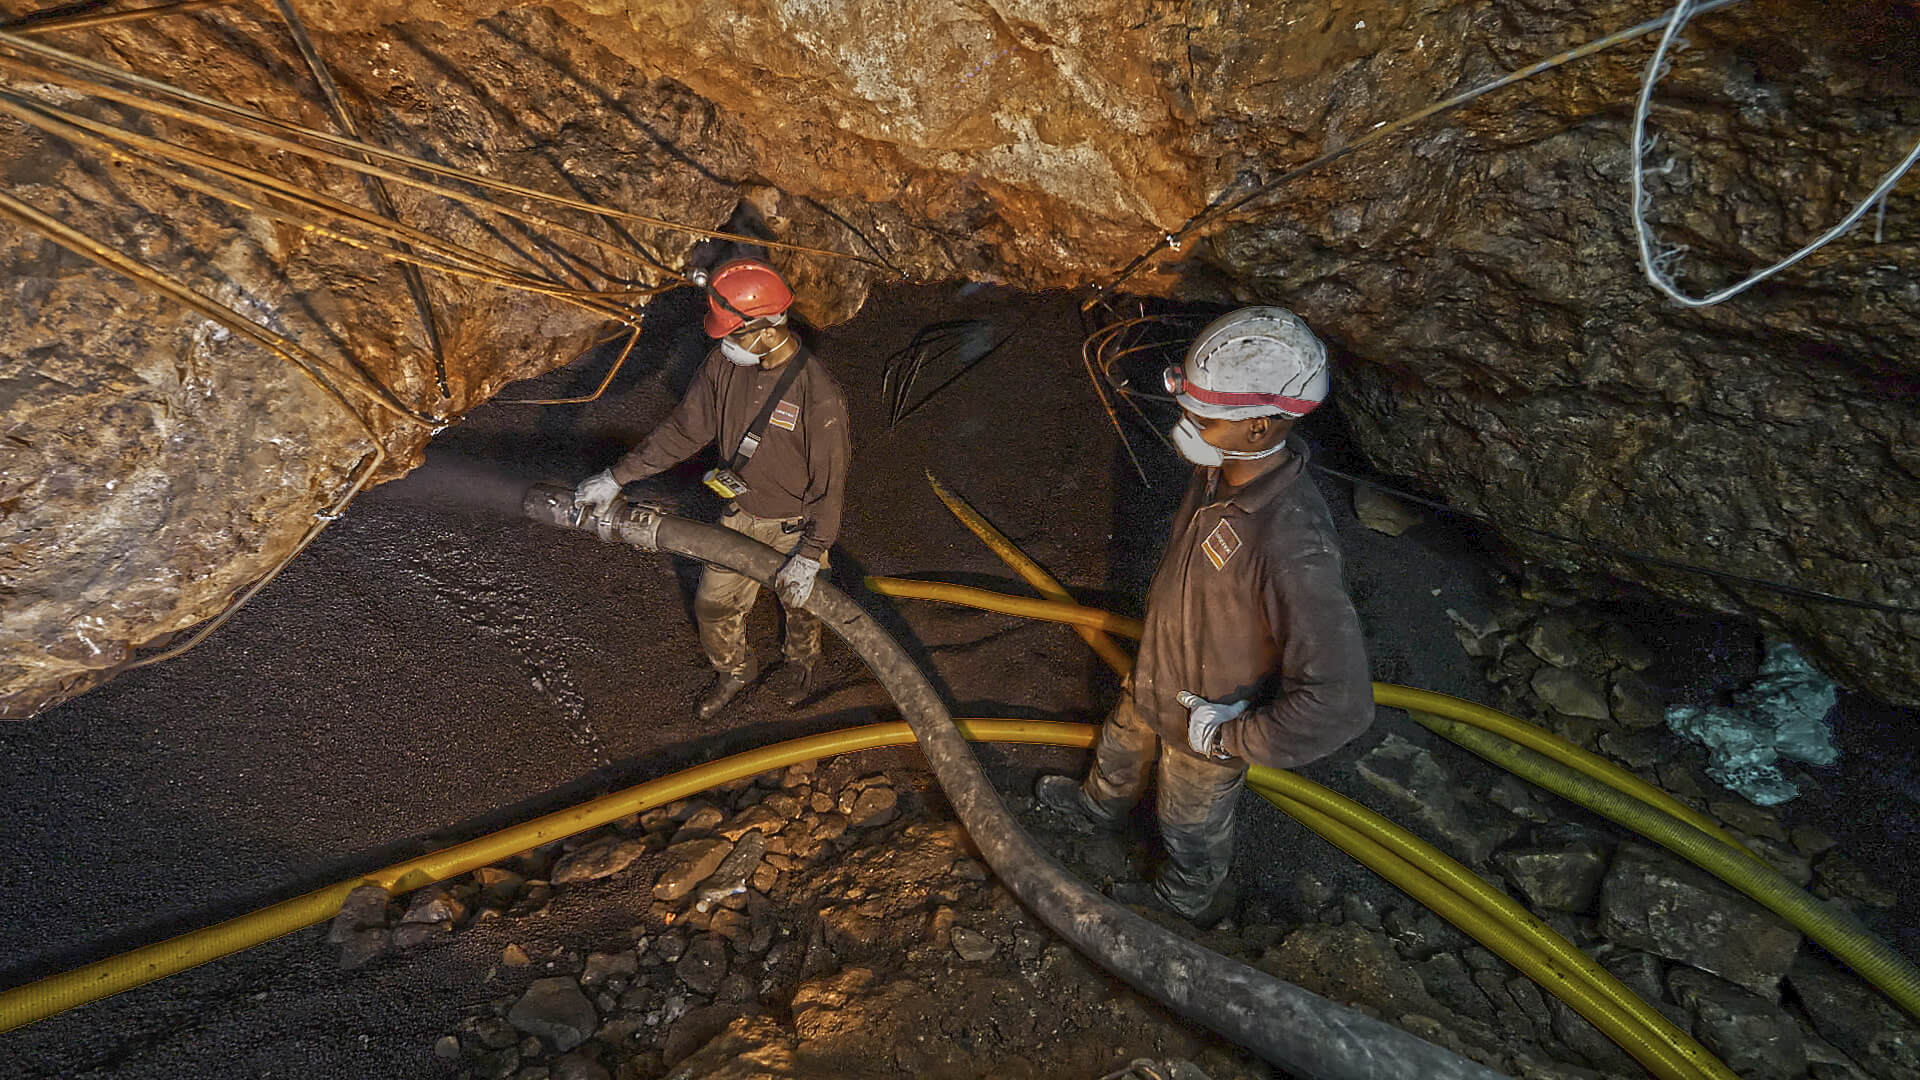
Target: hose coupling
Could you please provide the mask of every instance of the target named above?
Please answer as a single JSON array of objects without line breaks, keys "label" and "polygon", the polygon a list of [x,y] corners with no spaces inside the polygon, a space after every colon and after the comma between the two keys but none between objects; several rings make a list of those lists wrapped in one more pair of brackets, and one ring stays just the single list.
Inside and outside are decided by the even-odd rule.
[{"label": "hose coupling", "polygon": [[625,543],[647,551],[658,551],[657,534],[662,512],[658,508],[629,502],[623,498],[615,499],[603,513],[593,513],[588,506],[576,503],[572,489],[553,485],[535,485],[527,490],[521,507],[527,517],[543,523],[590,533],[605,541]]}]

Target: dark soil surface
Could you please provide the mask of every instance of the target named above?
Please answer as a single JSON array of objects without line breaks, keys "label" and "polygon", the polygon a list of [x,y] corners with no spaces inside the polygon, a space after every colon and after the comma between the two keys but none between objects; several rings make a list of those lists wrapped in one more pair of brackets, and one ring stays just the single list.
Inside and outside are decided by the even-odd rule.
[{"label": "dark soil surface", "polygon": [[[572,482],[611,461],[670,409],[705,349],[687,296],[659,302],[642,343],[603,399],[583,406],[488,405],[440,437],[428,467],[366,495],[272,586],[194,653],[115,681],[28,723],[0,727],[0,890],[11,902],[0,932],[0,985],[18,985],[728,752],[891,716],[885,696],[845,647],[830,642],[822,692],[797,712],[756,690],[714,724],[695,721],[691,706],[708,678],[689,617],[695,567],[520,520],[517,493],[530,481]],[[830,573],[851,592],[865,573],[915,575],[1014,589],[1012,575],[939,505],[924,477],[930,468],[1085,600],[1136,614],[1185,468],[1136,428],[1134,442],[1154,484],[1140,482],[1081,370],[1075,302],[977,287],[883,291],[857,320],[819,335],[819,352],[847,390],[857,428],[847,524]],[[497,995],[498,933],[463,934],[416,954],[343,974],[322,929],[310,930],[0,1037],[8,1076],[433,1076],[452,1072],[431,1050],[475,1002]],[[1492,604],[1488,566],[1469,536],[1436,522],[1394,539],[1356,525],[1344,484],[1325,478],[1378,678],[1491,701],[1485,681],[1453,636],[1447,609],[1483,623]],[[921,656],[959,715],[1098,720],[1115,699],[1115,680],[1066,628],[910,602],[886,619]],[[1912,867],[1920,858],[1913,822],[1912,716],[1849,699],[1839,733],[1846,754],[1788,814],[1826,828],[1870,867]],[[1300,870],[1382,903],[1399,895],[1267,805],[1247,799],[1235,872],[1246,896],[1284,915]],[[885,430],[882,365],[925,322],[971,316],[989,319],[1006,343],[970,372],[923,371],[916,397],[947,385],[895,429]],[[1752,630],[1675,617],[1659,644],[1693,693],[1750,665]],[[1487,773],[1398,714],[1383,711],[1368,736],[1305,774],[1366,800],[1352,764],[1388,731],[1430,748],[1475,782]],[[1082,769],[1080,752],[984,747],[980,753],[1005,791],[1022,793],[1040,771]],[[695,517],[718,514],[694,463],[645,487]],[[591,390],[611,356],[603,352],[510,393],[551,397]],[[557,904],[541,934],[559,942],[628,918]],[[925,786],[910,751],[867,755],[903,787]],[[1883,928],[1915,952],[1912,888]],[[764,658],[774,657],[775,616],[764,598],[753,627]],[[1353,460],[1325,423],[1310,428],[1333,461]],[[1131,1047],[1109,1047],[1103,1059],[1124,1065]]]}]

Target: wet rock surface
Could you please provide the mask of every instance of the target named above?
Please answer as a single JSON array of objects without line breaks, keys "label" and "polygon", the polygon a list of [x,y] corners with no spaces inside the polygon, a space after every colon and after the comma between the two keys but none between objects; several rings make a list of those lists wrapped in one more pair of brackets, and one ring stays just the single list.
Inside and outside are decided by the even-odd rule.
[{"label": "wet rock surface", "polygon": [[[1102,279],[1228,189],[1239,190],[1449,93],[1647,17],[1624,0],[1411,7],[1331,0],[1290,8],[1064,5],[1009,18],[969,0],[806,9],[748,0],[716,24],[681,4],[333,3],[307,5],[314,35],[369,137],[500,178],[704,227],[724,221],[745,192],[785,240],[857,253],[887,266],[799,257],[782,259],[815,321],[845,319],[881,279],[993,280],[1042,289]],[[1920,316],[1911,215],[1897,192],[1877,247],[1860,236],[1737,302],[1698,313],[1665,302],[1635,272],[1623,122],[1647,47],[1642,43],[1528,82],[1295,181],[1126,283],[1142,293],[1287,303],[1339,347],[1338,405],[1372,465],[1506,525],[1509,543],[1566,570],[1624,578],[1699,607],[1761,614],[1814,647],[1824,667],[1889,700],[1920,701],[1918,639],[1897,615],[1826,605],[1545,541],[1522,526],[1879,603],[1920,606],[1913,519],[1920,501],[1919,431],[1906,401]],[[430,430],[356,399],[344,407],[282,360],[9,227],[0,258],[15,292],[0,337],[24,363],[7,411],[8,639],[0,680],[6,714],[26,716],[104,679],[135,651],[194,624],[280,560],[381,444],[393,476],[416,460]],[[1678,165],[1656,175],[1653,219],[1665,241],[1693,248],[1681,278],[1696,290],[1789,250],[1840,214],[1911,141],[1916,82],[1911,5],[1882,0],[1832,15],[1823,4],[1744,5],[1703,19],[1664,87],[1655,119]],[[559,365],[597,330],[597,316],[446,275],[429,275],[448,359],[445,397],[397,269],[22,132],[0,128],[0,153],[21,195],[315,351],[353,387],[357,364],[408,406],[451,420],[513,380]],[[61,45],[325,129],[333,126],[269,16],[225,8],[60,37]],[[528,231],[401,189],[402,220],[519,264]],[[354,178],[204,139],[205,146],[351,201]],[[688,239],[635,226],[677,266]]]}]

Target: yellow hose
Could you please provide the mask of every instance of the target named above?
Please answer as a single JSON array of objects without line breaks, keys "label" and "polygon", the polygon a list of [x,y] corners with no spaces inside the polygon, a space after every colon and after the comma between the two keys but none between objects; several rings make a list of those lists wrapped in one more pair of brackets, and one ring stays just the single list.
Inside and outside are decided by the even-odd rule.
[{"label": "yellow hose", "polygon": [[[950,491],[929,471],[927,477],[935,494],[958,519],[1024,580],[1047,599],[1073,603],[1072,595],[1039,564],[1030,558],[963,499]],[[1075,624],[1074,630],[1116,674],[1123,678],[1130,674],[1133,660],[1114,640],[1101,631],[1088,626]]]},{"label": "yellow hose", "polygon": [[[1766,865],[1717,823],[1609,761],[1501,711],[1446,694],[1377,681],[1372,685],[1376,704],[1443,715],[1511,739],[1656,809],[1685,821],[1761,865]],[[1138,639],[1141,633],[1141,621],[1077,604],[1029,599],[983,589],[889,578],[868,578],[868,587],[876,593],[905,598],[934,600],[1035,619],[1093,627]]]},{"label": "yellow hose", "polygon": [[1611,762],[1535,726],[1503,712],[1447,694],[1389,683],[1374,683],[1375,703],[1392,707],[1441,715],[1501,736],[1555,760],[1627,796],[1692,825],[1761,865],[1767,865],[1711,819]]},{"label": "yellow hose", "polygon": [[[906,723],[886,723],[854,728],[784,742],[726,757],[589,801],[518,825],[310,892],[239,917],[0,993],[0,1033],[243,950],[333,917],[348,893],[363,885],[380,885],[392,893],[405,892],[498,862],[519,853],[706,790],[727,781],[821,757],[915,741]],[[959,720],[968,739],[1091,747],[1095,731],[1085,725],[1009,720]]]},{"label": "yellow hose", "polygon": [[1568,1004],[1662,1080],[1706,1077],[1712,1080],[1738,1080],[1716,1057],[1558,933],[1458,862],[1369,809],[1303,777],[1285,771],[1256,767],[1249,770],[1248,784],[1258,794],[1480,942]]},{"label": "yellow hose", "polygon": [[[510,856],[734,780],[825,756],[914,742],[910,728],[901,722],[834,731],[736,754],[303,895],[244,916],[0,993],[0,1031],[7,1031],[329,919],[352,889],[372,883],[397,894],[496,863]],[[1691,1064],[1706,1054],[1570,946],[1521,911],[1519,918],[1486,894],[1499,895],[1441,854],[1363,808],[1291,774],[1257,768],[1250,778],[1254,788],[1475,936],[1590,1019],[1664,1080],[1727,1080],[1729,1073]],[[1090,725],[998,719],[957,719],[968,739],[1091,748],[1097,731]]]},{"label": "yellow hose", "polygon": [[988,590],[946,583],[915,581],[889,577],[868,577],[865,582],[867,588],[877,594],[908,599],[932,600],[1027,618],[1087,627],[1136,639],[1142,635],[1141,621],[1074,603],[1015,596]]}]

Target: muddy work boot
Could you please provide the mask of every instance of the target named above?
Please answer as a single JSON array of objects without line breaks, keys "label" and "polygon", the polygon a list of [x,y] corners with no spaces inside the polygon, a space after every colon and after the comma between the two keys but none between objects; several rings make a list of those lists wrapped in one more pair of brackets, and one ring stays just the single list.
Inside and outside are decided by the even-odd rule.
[{"label": "muddy work boot", "polygon": [[1089,834],[1099,831],[1119,831],[1122,821],[1100,811],[1086,797],[1080,783],[1069,776],[1050,775],[1041,777],[1036,783],[1034,791],[1036,801],[1042,806],[1055,812],[1065,819],[1072,830],[1084,834]]},{"label": "muddy work boot", "polygon": [[1142,907],[1173,915],[1190,923],[1200,930],[1209,930],[1220,924],[1230,913],[1235,904],[1235,893],[1231,887],[1225,886],[1217,890],[1212,898],[1205,900],[1196,908],[1185,902],[1196,898],[1169,895],[1160,881],[1150,882],[1120,882],[1113,885],[1107,894],[1114,900],[1124,905]]},{"label": "muddy work boot", "polygon": [[788,660],[769,678],[770,687],[782,702],[790,708],[797,708],[813,696],[816,683],[816,666],[814,662]]},{"label": "muddy work boot", "polygon": [[757,679],[757,669],[750,668],[740,673],[717,673],[698,705],[696,712],[700,720],[711,720]]}]

